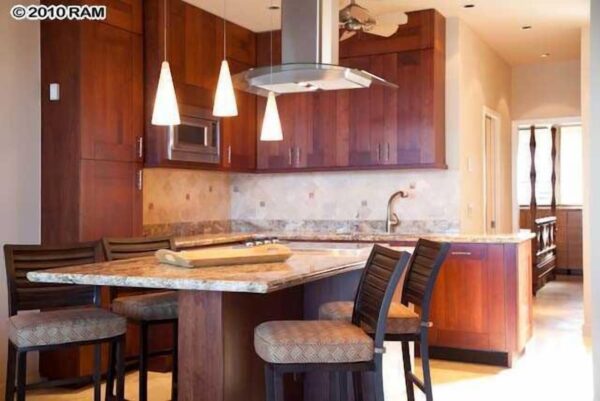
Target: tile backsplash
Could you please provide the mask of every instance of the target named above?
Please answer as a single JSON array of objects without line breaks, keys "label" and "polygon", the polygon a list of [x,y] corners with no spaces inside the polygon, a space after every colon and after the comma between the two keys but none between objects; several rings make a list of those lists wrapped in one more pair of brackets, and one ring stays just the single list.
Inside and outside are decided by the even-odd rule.
[{"label": "tile backsplash", "polygon": [[279,174],[246,174],[167,169],[145,169],[144,226],[146,234],[174,233],[180,235],[229,231],[264,231],[363,232],[384,231],[385,225],[387,200],[392,193],[401,189],[409,192],[409,197],[395,200],[393,209],[402,223],[395,231],[403,233],[450,233],[459,231],[459,210],[458,173],[451,171],[368,171]]}]

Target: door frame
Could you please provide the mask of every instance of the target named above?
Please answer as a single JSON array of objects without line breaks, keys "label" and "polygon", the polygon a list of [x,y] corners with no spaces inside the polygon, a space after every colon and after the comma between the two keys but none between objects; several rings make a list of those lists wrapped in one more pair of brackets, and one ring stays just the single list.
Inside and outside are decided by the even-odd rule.
[{"label": "door frame", "polygon": [[[482,147],[483,187],[482,195],[483,215],[483,233],[488,234],[489,230],[488,223],[487,208],[488,204],[487,189],[487,155],[486,120],[487,117],[491,118],[493,126],[493,134],[495,142],[494,157],[495,155],[495,171],[494,178],[497,190],[500,177],[500,136],[502,127],[501,122],[501,115],[494,110],[484,105],[482,112]],[[497,230],[498,214],[498,209],[500,196],[499,195],[499,191],[495,190],[495,208],[494,212],[496,219],[496,228]]]}]

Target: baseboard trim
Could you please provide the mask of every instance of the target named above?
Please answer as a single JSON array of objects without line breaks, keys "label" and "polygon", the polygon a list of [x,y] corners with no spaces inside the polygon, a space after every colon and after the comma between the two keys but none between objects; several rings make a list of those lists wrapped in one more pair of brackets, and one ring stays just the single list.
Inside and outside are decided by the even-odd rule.
[{"label": "baseboard trim", "polygon": [[486,351],[462,349],[443,347],[430,346],[429,350],[430,358],[461,362],[489,365],[494,366],[507,367],[511,367],[511,359],[509,353],[503,352]]},{"label": "baseboard trim", "polygon": [[559,268],[555,268],[554,270],[556,274],[560,275],[577,276],[583,276],[583,270],[581,269],[577,269]]}]

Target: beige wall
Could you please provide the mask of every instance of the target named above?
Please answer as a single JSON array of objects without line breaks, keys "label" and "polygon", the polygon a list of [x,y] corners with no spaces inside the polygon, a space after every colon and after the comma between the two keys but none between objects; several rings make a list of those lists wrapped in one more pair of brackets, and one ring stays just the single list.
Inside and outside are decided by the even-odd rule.
[{"label": "beige wall", "polygon": [[579,60],[561,62],[545,62],[537,64],[517,66],[513,68],[512,93],[512,116],[514,120],[572,117],[581,116],[581,66]]},{"label": "beige wall", "polygon": [[458,59],[454,77],[448,77],[459,82],[455,89],[458,93],[459,138],[460,202],[460,224],[462,233],[482,233],[484,229],[484,157],[483,114],[485,107],[498,115],[500,127],[498,152],[500,169],[497,184],[497,232],[512,232],[511,137],[511,118],[510,111],[511,89],[511,68],[499,55],[484,42],[465,24],[455,19],[450,19],[449,23],[453,26],[448,40],[454,43],[450,47],[458,48]]},{"label": "beige wall", "polygon": [[[0,181],[2,188],[0,199],[0,244],[11,243],[38,243],[40,239],[40,62],[39,24],[31,22],[15,22],[9,15],[9,1],[2,0],[0,11],[0,86],[2,90],[0,98]],[[4,256],[0,251],[0,387],[4,386],[4,375],[6,356],[6,337],[5,324],[8,314]],[[31,372],[36,372],[36,362],[29,366]]]}]

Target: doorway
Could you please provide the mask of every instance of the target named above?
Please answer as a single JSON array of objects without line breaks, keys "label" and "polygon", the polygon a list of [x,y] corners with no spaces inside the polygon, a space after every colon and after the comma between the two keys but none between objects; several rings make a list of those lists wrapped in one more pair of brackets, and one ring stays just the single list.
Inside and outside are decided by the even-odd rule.
[{"label": "doorway", "polygon": [[490,109],[484,107],[483,116],[483,141],[484,191],[483,193],[484,197],[483,201],[484,209],[484,234],[496,234],[498,231],[498,212],[499,202],[498,198],[499,170],[499,146],[500,118],[498,114]]}]

